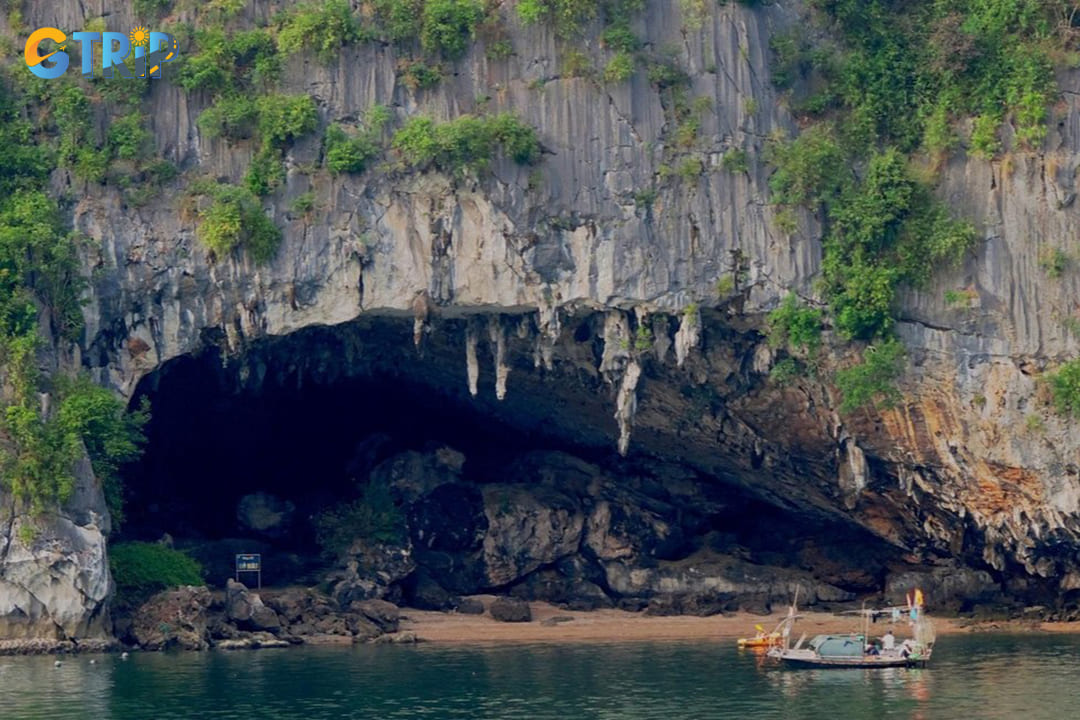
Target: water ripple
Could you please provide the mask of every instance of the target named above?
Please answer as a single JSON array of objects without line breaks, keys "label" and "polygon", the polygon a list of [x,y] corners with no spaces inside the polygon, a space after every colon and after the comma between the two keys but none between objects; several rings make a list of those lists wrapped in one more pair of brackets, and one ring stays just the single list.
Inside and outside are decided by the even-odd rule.
[{"label": "water ripple", "polygon": [[402,647],[313,648],[239,653],[136,654],[126,661],[110,656],[68,658],[56,669],[51,658],[0,658],[0,717],[4,720],[83,718],[106,720],[238,719],[311,720],[434,718],[441,720],[564,720],[571,717],[607,720],[788,718],[802,720],[853,718],[1032,720],[1072,717],[1080,703],[1080,689],[1071,682],[1080,670],[1080,639],[1055,636],[967,636],[941,638],[933,667],[919,670],[793,670],[777,668],[750,653],[740,653],[725,643],[494,647],[474,648],[432,646]]}]

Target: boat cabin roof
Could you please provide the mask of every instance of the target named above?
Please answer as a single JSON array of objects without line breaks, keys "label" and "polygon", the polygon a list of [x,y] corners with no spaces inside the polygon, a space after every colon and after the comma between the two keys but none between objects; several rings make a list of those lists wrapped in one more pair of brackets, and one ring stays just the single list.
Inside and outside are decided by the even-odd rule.
[{"label": "boat cabin roof", "polygon": [[862,657],[865,649],[865,636],[861,634],[847,634],[845,635],[817,635],[810,642],[809,647],[823,657]]}]

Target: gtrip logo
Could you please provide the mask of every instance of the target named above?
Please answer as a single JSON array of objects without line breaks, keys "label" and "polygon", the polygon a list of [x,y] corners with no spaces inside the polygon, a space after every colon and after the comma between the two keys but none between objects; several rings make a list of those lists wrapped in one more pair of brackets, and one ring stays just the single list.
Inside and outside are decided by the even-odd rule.
[{"label": "gtrip logo", "polygon": [[[91,77],[98,69],[104,78],[112,78],[115,70],[122,78],[161,78],[163,64],[175,60],[179,46],[175,38],[167,33],[149,31],[143,27],[136,27],[130,33],[81,31],[73,33],[70,39],[80,44],[82,62],[81,69],[83,77]],[[61,30],[51,27],[42,27],[30,34],[24,49],[25,62],[32,73],[43,79],[56,79],[67,71],[70,58],[66,51],[68,38]],[[43,56],[40,52],[41,44],[47,40],[59,46]],[[95,55],[100,56],[100,68],[94,66]],[[125,59],[131,62],[130,68]]]}]

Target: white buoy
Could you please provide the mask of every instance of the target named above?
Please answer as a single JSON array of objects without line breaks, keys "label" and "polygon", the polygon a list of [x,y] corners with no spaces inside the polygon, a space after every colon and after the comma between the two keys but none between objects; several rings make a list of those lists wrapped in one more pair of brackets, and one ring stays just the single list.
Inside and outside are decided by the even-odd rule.
[{"label": "white buoy", "polygon": [[96,659],[91,659],[89,662],[89,664],[93,665],[96,664]]},{"label": "white buoy", "polygon": [[121,659],[124,660],[128,659],[129,655],[129,653],[125,651],[121,653]]},{"label": "white buoy", "polygon": [[60,660],[56,660],[55,662],[54,660],[54,667],[58,668],[62,666],[62,662]]}]

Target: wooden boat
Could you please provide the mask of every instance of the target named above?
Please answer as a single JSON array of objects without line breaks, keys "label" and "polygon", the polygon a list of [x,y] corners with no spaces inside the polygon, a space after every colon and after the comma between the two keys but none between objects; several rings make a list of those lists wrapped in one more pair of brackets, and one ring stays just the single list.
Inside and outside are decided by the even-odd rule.
[{"label": "wooden boat", "polygon": [[933,650],[928,648],[921,652],[902,647],[889,650],[883,650],[878,654],[866,654],[866,636],[859,634],[849,635],[818,635],[811,640],[807,647],[779,648],[770,651],[770,655],[789,665],[796,667],[849,668],[925,667]]},{"label": "wooden boat", "polygon": [[[857,611],[863,618],[863,631],[846,634],[827,634],[817,635],[803,648],[804,634],[793,647],[788,647],[787,642],[797,616],[792,607],[781,631],[784,641],[781,646],[770,648],[768,656],[794,667],[848,668],[925,667],[932,655],[935,636],[932,622],[923,614],[921,605],[913,611],[909,608],[864,609]],[[875,645],[868,645],[870,620],[880,615],[890,617],[895,622],[899,616],[909,618],[913,637],[888,649],[880,649]]]}]

